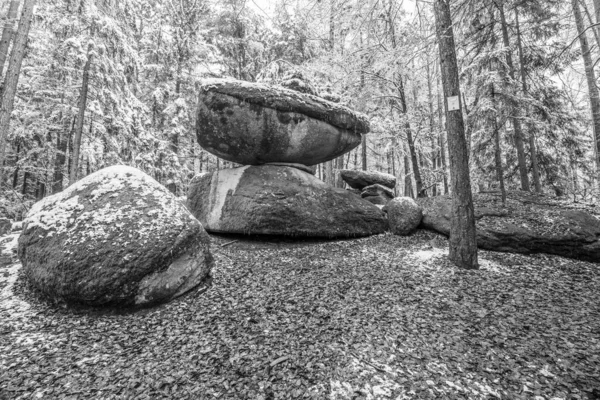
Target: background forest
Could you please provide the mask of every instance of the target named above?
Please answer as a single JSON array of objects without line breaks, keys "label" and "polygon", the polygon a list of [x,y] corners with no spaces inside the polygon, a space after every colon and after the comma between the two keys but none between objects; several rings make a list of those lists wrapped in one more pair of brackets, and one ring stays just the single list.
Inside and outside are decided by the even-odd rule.
[{"label": "background forest", "polygon": [[[0,183],[2,190],[0,213],[19,218],[30,202],[59,191],[77,179],[106,166],[121,163],[141,168],[178,195],[184,195],[191,178],[197,173],[233,166],[202,150],[195,140],[195,109],[199,83],[205,77],[227,77],[297,86],[368,114],[373,129],[361,146],[347,155],[317,168],[318,177],[341,186],[335,170],[346,168],[377,170],[398,176],[398,195],[433,196],[448,193],[448,158],[433,11],[429,3],[389,0],[120,0],[13,0],[2,2],[0,64],[3,80],[0,113]],[[508,189],[521,189],[569,196],[576,201],[597,199],[597,155],[594,126],[600,127],[600,102],[595,78],[600,52],[599,2],[547,0],[459,0],[451,2],[461,81],[462,99],[473,187],[480,191],[497,190],[501,182]],[[16,76],[19,85],[9,90]]]}]

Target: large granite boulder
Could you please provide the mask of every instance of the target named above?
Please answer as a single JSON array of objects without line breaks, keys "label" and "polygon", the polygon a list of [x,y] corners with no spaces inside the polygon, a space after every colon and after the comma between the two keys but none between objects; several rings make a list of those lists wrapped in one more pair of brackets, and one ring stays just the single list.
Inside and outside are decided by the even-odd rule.
[{"label": "large granite boulder", "polygon": [[375,171],[349,170],[340,170],[342,179],[352,188],[362,190],[366,187],[371,185],[378,184],[393,189],[396,184],[396,177],[392,175]]},{"label": "large granite boulder", "polygon": [[[474,194],[474,200],[478,247],[489,250],[520,253],[548,253],[581,260],[600,262],[600,220],[595,207],[576,204],[542,195],[537,195],[524,192],[509,192],[506,207],[502,207],[500,193],[488,193]],[[450,229],[451,199],[448,195],[430,198],[421,198],[417,200],[423,208],[423,218],[421,227],[439,232],[448,236]]]},{"label": "large granite boulder", "polygon": [[206,150],[224,159],[246,165],[259,165],[271,162],[297,163],[307,165],[313,165],[333,159],[357,147],[361,142],[361,134],[369,132],[369,124],[366,116],[354,112],[347,108],[312,95],[298,92],[281,87],[275,87],[262,84],[230,80],[207,80],[202,83],[199,98],[196,127],[198,143]]},{"label": "large granite boulder", "polygon": [[201,225],[171,193],[148,175],[134,168],[125,166],[113,166],[89,175],[60,193],[46,198],[35,204],[26,217],[18,246],[18,253],[25,275],[35,287],[50,297],[67,302],[97,306],[144,306],[168,301],[192,289],[209,277],[213,262],[209,249],[209,237]]},{"label": "large granite boulder", "polygon": [[382,233],[388,228],[385,215],[375,206],[352,193],[326,184],[314,176],[299,169],[284,166],[264,165],[222,170],[198,176],[192,181],[188,196],[188,206],[192,212],[210,232],[318,237],[356,237]]},{"label": "large granite boulder", "polygon": [[423,216],[421,206],[416,201],[409,197],[398,197],[389,201],[383,210],[387,212],[390,231],[396,235],[405,236],[410,234],[415,231],[421,222]]}]

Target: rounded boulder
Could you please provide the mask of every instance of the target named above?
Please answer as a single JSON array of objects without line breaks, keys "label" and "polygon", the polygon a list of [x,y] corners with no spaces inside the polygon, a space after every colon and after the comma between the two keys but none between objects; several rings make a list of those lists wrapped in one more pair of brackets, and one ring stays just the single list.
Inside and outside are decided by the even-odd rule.
[{"label": "rounded boulder", "polygon": [[214,262],[209,250],[209,237],[199,222],[168,190],[142,171],[126,166],[112,166],[87,176],[60,193],[50,196],[35,204],[27,215],[17,249],[25,276],[35,287],[51,298],[67,302],[95,306],[144,306],[168,301],[192,289],[208,279]]},{"label": "rounded boulder", "polygon": [[389,225],[391,232],[396,235],[405,236],[410,234],[415,231],[421,222],[423,215],[422,208],[414,199],[407,197],[398,197],[391,200],[386,204],[385,211],[387,212]]}]

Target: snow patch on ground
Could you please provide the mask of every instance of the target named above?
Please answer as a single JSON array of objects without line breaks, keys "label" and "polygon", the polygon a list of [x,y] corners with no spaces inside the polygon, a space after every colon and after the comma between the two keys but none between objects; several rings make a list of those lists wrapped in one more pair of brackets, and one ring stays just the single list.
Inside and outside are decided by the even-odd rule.
[{"label": "snow patch on ground", "polygon": [[15,318],[24,317],[29,315],[30,305],[27,303],[19,299],[14,295],[13,288],[18,276],[18,273],[21,268],[21,263],[17,263],[0,270],[0,283],[4,284],[0,292],[0,313],[7,313],[10,319]]},{"label": "snow patch on ground", "polygon": [[510,273],[510,269],[508,267],[498,263],[492,260],[482,259],[480,256],[479,261],[479,265],[481,270],[490,271],[490,272],[499,273]]},{"label": "snow patch on ground", "polygon": [[411,258],[417,261],[422,262],[428,261],[434,258],[440,257],[448,255],[448,249],[434,248],[429,249],[424,249],[411,253],[407,254],[407,257]]}]

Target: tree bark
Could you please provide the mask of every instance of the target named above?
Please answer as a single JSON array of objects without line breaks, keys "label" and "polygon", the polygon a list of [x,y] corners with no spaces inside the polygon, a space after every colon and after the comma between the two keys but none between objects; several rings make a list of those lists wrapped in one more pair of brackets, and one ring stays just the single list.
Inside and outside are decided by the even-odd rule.
[{"label": "tree bark", "polygon": [[497,107],[496,106],[494,86],[492,82],[490,90],[493,108],[493,113],[491,117],[492,121],[491,125],[494,133],[495,165],[497,177],[499,183],[502,199],[502,203],[504,207],[506,204],[506,192],[503,172],[502,157],[501,149],[500,144],[500,131],[498,125]]},{"label": "tree bark", "polygon": [[412,167],[413,174],[416,186],[417,197],[426,197],[423,187],[419,164],[416,151],[416,147],[414,141],[413,134],[410,123],[408,122],[407,105],[404,86],[402,77],[399,75],[397,84],[400,100],[400,110],[405,118],[405,127]]},{"label": "tree bark", "polygon": [[73,147],[72,160],[69,178],[69,186],[77,181],[79,165],[79,160],[85,112],[87,104],[87,97],[89,85],[89,78],[93,55],[93,45],[91,42],[88,46],[87,55],[87,59],[83,69],[82,86],[80,93],[78,112],[75,129],[75,134],[73,142]]},{"label": "tree bark", "polygon": [[[478,269],[477,247],[475,221],[469,172],[467,146],[466,148],[464,123],[461,110],[449,111],[445,100],[446,116],[450,154],[450,162],[452,193],[452,209],[450,235],[450,246],[449,259],[461,268]],[[458,69],[450,9],[449,5],[446,0],[434,0],[434,10],[440,58],[443,91],[446,99],[450,96],[460,96]]]},{"label": "tree bark", "polygon": [[[595,20],[596,24],[599,24],[600,22],[600,0],[594,0],[593,2],[595,14]],[[600,25],[597,25],[596,27],[596,31],[597,37],[600,37]],[[600,43],[597,44],[600,46]]]},{"label": "tree bark", "polygon": [[586,75],[593,123],[594,155],[596,167],[596,183],[600,185],[600,177],[597,175],[600,174],[600,142],[599,138],[600,132],[600,94],[596,85],[596,79],[592,61],[590,49],[581,14],[579,7],[578,0],[571,0],[572,7],[578,33]]},{"label": "tree bark", "polygon": [[446,154],[446,145],[447,141],[445,137],[445,128],[443,118],[443,112],[442,101],[439,86],[439,78],[437,82],[438,117],[439,131],[440,133],[438,138],[440,150],[440,156],[442,164],[443,172],[444,195],[449,194],[448,171],[447,161]]},{"label": "tree bark", "polygon": [[[531,124],[527,124],[529,133],[529,138],[530,154],[532,166],[532,175],[534,183],[535,192],[540,193],[542,192],[537,155],[535,140],[535,133]],[[515,5],[515,18],[517,37],[517,45],[519,54],[520,72],[522,83],[523,94],[527,96],[528,90],[524,58],[524,56],[519,19],[518,7]],[[527,106],[526,111],[526,117],[529,117],[529,109]]]},{"label": "tree bark", "polygon": [[[520,173],[521,189],[525,191],[529,191],[530,187],[526,163],[523,139],[522,127],[520,122],[518,109],[513,105],[510,106],[512,116],[511,117],[513,125],[515,137],[515,145],[517,152],[518,167]],[[506,59],[509,75],[512,81],[515,81],[515,69],[512,57],[512,51],[510,47],[510,43],[506,19],[504,11],[504,0],[501,1],[498,7],[500,12],[501,24],[503,41],[506,51]]]},{"label": "tree bark", "polygon": [[[2,80],[1,78],[5,63],[8,56],[8,51],[11,40],[13,35],[15,31],[16,21],[20,0],[11,0],[10,2],[5,26],[4,26],[0,40],[0,81]],[[2,87],[0,87],[0,96],[2,92]]]},{"label": "tree bark", "polygon": [[4,183],[4,165],[6,149],[6,140],[10,126],[10,119],[14,104],[14,100],[15,96],[27,39],[32,19],[33,9],[37,0],[25,0],[22,10],[18,28],[14,40],[5,80],[4,89],[2,93],[0,108],[0,189]]},{"label": "tree bark", "polygon": [[404,196],[413,198],[414,196],[413,188],[410,169],[410,163],[409,158],[406,154],[404,157]]}]

